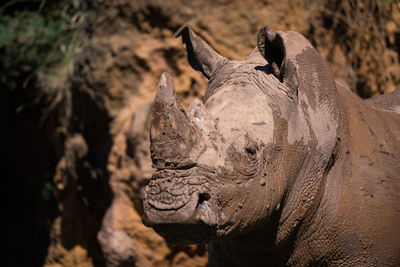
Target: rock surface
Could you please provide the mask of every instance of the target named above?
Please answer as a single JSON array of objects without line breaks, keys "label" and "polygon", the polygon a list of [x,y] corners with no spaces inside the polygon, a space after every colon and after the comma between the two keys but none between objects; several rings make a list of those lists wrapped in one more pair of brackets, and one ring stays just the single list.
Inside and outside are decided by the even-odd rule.
[{"label": "rock surface", "polygon": [[[256,46],[256,35],[260,27],[265,24],[276,30],[295,30],[309,36],[319,50],[330,62],[336,77],[351,85],[356,76],[369,88],[364,95],[369,96],[393,90],[400,83],[399,54],[400,19],[387,19],[385,31],[386,40],[359,42],[360,45],[371,47],[376,53],[360,57],[358,68],[354,68],[352,58],[348,54],[350,41],[343,43],[339,32],[327,28],[323,23],[323,13],[306,5],[304,1],[235,1],[217,0],[197,1],[173,0],[169,1],[147,0],[131,1],[125,0],[115,1],[93,0],[86,21],[83,46],[76,57],[69,85],[71,96],[71,113],[66,124],[68,132],[63,155],[57,166],[54,180],[60,215],[54,222],[45,266],[207,266],[207,255],[205,246],[173,246],[168,244],[150,228],[146,228],[141,222],[142,206],[142,190],[153,173],[149,153],[149,120],[152,101],[161,72],[168,71],[174,78],[178,97],[185,108],[196,97],[202,97],[208,82],[187,64],[181,41],[173,37],[174,31],[187,22],[220,53],[232,59],[242,59]],[[400,7],[394,3],[389,5],[391,18],[398,18]],[[376,70],[384,66],[389,72]]]}]

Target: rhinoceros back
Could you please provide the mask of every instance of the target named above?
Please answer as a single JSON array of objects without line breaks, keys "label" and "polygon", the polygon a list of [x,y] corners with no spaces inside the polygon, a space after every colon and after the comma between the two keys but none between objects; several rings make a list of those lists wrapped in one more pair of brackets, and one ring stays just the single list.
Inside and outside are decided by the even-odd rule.
[{"label": "rhinoceros back", "polygon": [[367,103],[377,109],[389,112],[400,114],[400,88],[392,92],[370,99],[366,100]]}]

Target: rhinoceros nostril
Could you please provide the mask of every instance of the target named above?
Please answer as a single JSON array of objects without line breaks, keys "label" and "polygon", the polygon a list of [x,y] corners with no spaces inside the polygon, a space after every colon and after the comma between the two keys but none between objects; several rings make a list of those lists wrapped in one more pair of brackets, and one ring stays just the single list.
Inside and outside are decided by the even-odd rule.
[{"label": "rhinoceros nostril", "polygon": [[210,199],[210,195],[207,193],[200,193],[199,195],[198,204],[203,204],[203,202],[208,200]]}]

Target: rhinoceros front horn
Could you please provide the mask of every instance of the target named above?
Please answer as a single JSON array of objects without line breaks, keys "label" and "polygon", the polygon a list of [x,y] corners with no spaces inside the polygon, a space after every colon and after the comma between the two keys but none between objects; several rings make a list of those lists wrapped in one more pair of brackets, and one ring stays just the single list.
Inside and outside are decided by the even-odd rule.
[{"label": "rhinoceros front horn", "polygon": [[171,75],[165,72],[161,76],[159,82],[156,95],[153,106],[150,134],[151,148],[151,155],[153,167],[159,169],[189,168],[195,164],[190,159],[189,154],[193,147],[198,143],[199,135],[195,127],[188,118],[183,108],[177,99]]}]

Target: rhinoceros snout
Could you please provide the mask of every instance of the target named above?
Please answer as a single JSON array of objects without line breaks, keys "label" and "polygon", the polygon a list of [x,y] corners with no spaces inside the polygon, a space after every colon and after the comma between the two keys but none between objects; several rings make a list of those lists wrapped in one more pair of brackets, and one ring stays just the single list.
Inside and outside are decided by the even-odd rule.
[{"label": "rhinoceros snout", "polygon": [[192,227],[195,227],[199,233],[204,231],[204,238],[217,226],[216,198],[212,196],[207,179],[195,174],[196,170],[163,170],[155,173],[152,179],[145,189],[144,212],[142,219],[145,225],[153,228],[170,242],[185,243],[198,242],[199,235],[192,232],[185,232]]},{"label": "rhinoceros snout", "polygon": [[166,178],[167,179],[152,180],[146,188],[145,193],[146,191],[147,200],[150,206],[155,209],[162,211],[163,210],[177,210],[181,208],[187,204],[190,200],[196,188],[190,187],[186,180]]}]

